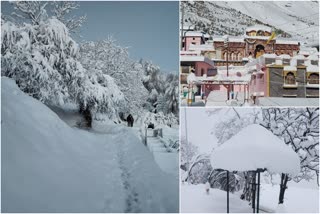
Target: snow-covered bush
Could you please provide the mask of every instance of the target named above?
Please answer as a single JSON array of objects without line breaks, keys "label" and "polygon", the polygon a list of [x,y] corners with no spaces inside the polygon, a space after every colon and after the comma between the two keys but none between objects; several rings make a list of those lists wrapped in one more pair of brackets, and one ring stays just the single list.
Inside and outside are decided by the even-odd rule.
[{"label": "snow-covered bush", "polygon": [[76,99],[82,90],[84,78],[83,69],[81,65],[77,60],[78,46],[74,40],[69,35],[68,29],[58,20],[54,18],[41,22],[37,25],[24,24],[20,27],[10,22],[3,22],[1,39],[2,43],[1,48],[2,75],[7,76],[14,79],[23,91],[42,101],[56,104],[60,104],[69,99]]}]

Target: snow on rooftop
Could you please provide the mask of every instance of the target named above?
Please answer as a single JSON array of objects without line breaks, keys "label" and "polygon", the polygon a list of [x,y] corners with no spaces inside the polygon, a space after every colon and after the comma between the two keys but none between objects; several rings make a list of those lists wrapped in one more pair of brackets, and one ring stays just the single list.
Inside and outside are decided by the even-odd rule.
[{"label": "snow on rooftop", "polygon": [[277,44],[290,44],[297,45],[300,43],[297,41],[283,40],[278,40],[277,38],[276,43]]},{"label": "snow on rooftop", "polygon": [[[229,38],[229,42],[244,42],[244,37],[227,37]],[[225,38],[221,37],[216,37],[212,39],[213,41],[218,42],[224,42],[225,40]]]},{"label": "snow on rooftop", "polygon": [[294,66],[284,66],[283,70],[286,71],[297,71],[297,68]]},{"label": "snow on rooftop", "polygon": [[275,58],[278,56],[275,54],[264,54],[263,57],[266,58]]},{"label": "snow on rooftop", "polygon": [[280,173],[287,173],[293,175],[295,175],[300,172],[300,160],[298,154],[297,154],[279,138],[270,131],[263,127],[257,124],[253,124],[244,128],[230,139],[213,151],[211,158],[211,163],[214,169],[223,169],[231,171],[248,171],[266,168],[269,172]]},{"label": "snow on rooftop", "polygon": [[264,31],[271,32],[271,28],[263,25],[253,25],[255,26],[248,27],[246,30],[246,32],[254,31],[258,31],[260,30]]},{"label": "snow on rooftop", "polygon": [[292,57],[290,55],[286,54],[283,54],[279,55],[280,58],[285,59],[290,59]]},{"label": "snow on rooftop", "polygon": [[299,55],[295,55],[293,58],[301,60],[301,59],[305,59],[304,55],[303,55],[299,53]]},{"label": "snow on rooftop", "polygon": [[202,32],[196,31],[188,31],[184,33],[185,36],[192,37],[202,37],[204,34]]},{"label": "snow on rooftop", "polygon": [[201,53],[201,51],[199,50],[193,50],[191,51],[180,51],[180,55],[200,55]]},{"label": "snow on rooftop", "polygon": [[310,57],[309,55],[307,59],[312,60],[319,60],[319,57],[316,55],[310,55]]},{"label": "snow on rooftop", "polygon": [[190,44],[189,46],[189,50],[196,50],[203,51],[201,50],[206,51],[212,51],[214,50],[214,46],[210,44],[202,44],[198,45]]},{"label": "snow on rooftop", "polygon": [[308,73],[309,72],[319,72],[319,67],[315,65],[309,64],[311,65],[308,65],[306,69]]}]

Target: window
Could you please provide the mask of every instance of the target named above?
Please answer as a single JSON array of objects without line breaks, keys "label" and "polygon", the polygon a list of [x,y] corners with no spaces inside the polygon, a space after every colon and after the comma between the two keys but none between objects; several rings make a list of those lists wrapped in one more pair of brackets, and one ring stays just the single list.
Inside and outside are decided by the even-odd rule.
[{"label": "window", "polygon": [[313,73],[312,75],[311,73],[308,79],[308,83],[311,84],[319,84],[319,74]]},{"label": "window", "polygon": [[194,45],[196,45],[196,43],[194,42],[191,43]]},{"label": "window", "polygon": [[193,39],[194,40],[195,40],[194,36]]},{"label": "window", "polygon": [[290,85],[295,85],[296,84],[296,80],[294,74],[291,72],[289,72],[285,77],[285,84]]}]

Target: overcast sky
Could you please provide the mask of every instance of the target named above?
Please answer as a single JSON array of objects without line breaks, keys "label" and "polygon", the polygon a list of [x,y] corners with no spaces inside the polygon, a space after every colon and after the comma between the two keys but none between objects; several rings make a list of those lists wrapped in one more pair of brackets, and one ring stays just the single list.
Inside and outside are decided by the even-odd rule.
[{"label": "overcast sky", "polygon": [[[122,46],[130,47],[129,52],[132,58],[138,60],[141,58],[147,59],[160,66],[161,70],[168,72],[175,71],[178,75],[179,61],[179,1],[169,2],[124,2],[80,1],[80,7],[75,14],[87,14],[87,20],[81,30],[82,38],[75,38],[77,41],[86,40],[94,41],[105,38],[111,34]],[[2,2],[2,12],[7,13],[9,9],[7,2]]]}]

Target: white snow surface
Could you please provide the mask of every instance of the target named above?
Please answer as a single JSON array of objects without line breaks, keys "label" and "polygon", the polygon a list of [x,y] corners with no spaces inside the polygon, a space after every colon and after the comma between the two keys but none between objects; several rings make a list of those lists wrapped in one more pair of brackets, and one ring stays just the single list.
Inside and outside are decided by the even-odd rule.
[{"label": "white snow surface", "polygon": [[10,78],[1,77],[2,115],[1,124],[2,134],[1,138],[2,146],[2,212],[9,212],[178,212],[178,185],[164,173],[160,169],[147,149],[135,135],[134,130],[120,125],[106,125],[99,130],[91,132],[70,127],[45,105],[22,92]]},{"label": "white snow surface", "polygon": [[253,124],[244,128],[237,134],[213,151],[211,158],[211,163],[214,169],[225,169],[231,171],[249,171],[259,169],[266,169],[270,172],[279,173],[286,173],[294,175],[300,172],[300,160],[298,155],[280,139],[271,132],[258,124]]}]

